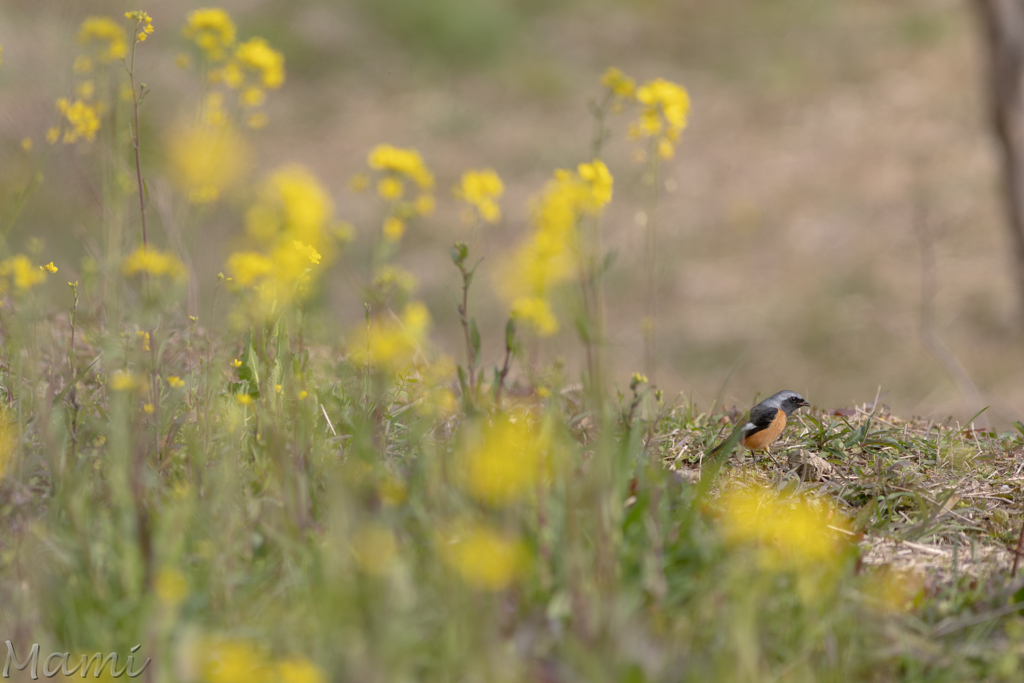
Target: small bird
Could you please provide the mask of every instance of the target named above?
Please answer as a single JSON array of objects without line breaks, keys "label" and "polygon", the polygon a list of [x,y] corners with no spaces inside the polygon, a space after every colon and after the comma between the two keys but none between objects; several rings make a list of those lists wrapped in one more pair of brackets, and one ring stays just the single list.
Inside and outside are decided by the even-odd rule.
[{"label": "small bird", "polygon": [[[772,460],[778,464],[770,454],[770,447],[783,432],[790,414],[801,407],[811,405],[796,392],[785,390],[773,395],[751,408],[748,422],[736,430],[741,432],[739,444],[752,452],[763,449]],[[717,454],[732,437],[731,436],[709,452],[709,455]]]}]

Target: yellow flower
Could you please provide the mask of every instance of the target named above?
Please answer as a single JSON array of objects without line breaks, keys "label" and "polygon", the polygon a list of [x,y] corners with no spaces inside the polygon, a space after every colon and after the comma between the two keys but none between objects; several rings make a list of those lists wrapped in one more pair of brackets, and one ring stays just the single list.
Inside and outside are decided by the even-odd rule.
[{"label": "yellow flower", "polygon": [[166,604],[173,606],[180,604],[188,594],[188,585],[184,576],[179,570],[171,568],[162,568],[157,574],[154,580],[154,590],[158,598]]},{"label": "yellow flower", "polygon": [[153,34],[154,30],[151,17],[145,12],[141,11],[130,11],[125,13],[125,18],[135,21],[135,28],[136,34],[134,39],[138,42],[144,42],[149,34]]},{"label": "yellow flower", "polygon": [[385,240],[389,242],[396,242],[400,240],[404,234],[406,227],[405,222],[396,216],[389,216],[385,221],[383,225],[383,232]]},{"label": "yellow flower", "polygon": [[307,391],[304,390],[299,392],[298,397],[301,400],[305,399],[308,395]]},{"label": "yellow flower", "polygon": [[8,466],[12,460],[17,448],[18,430],[16,420],[12,419],[11,415],[11,411],[9,407],[0,406],[0,478],[3,477]]},{"label": "yellow flower", "polygon": [[124,275],[131,276],[144,273],[157,277],[167,277],[177,280],[184,280],[187,276],[187,271],[184,265],[170,252],[162,252],[153,248],[139,247],[136,251],[126,256],[122,263],[121,270]]},{"label": "yellow flower", "polygon": [[412,364],[415,357],[420,352],[428,331],[430,319],[429,312],[421,302],[410,302],[406,306],[400,318],[384,317],[371,320],[368,326],[359,326],[350,345],[352,359],[359,365],[368,364],[381,369],[401,369]]},{"label": "yellow flower", "polygon": [[840,552],[845,542],[829,529],[829,523],[841,526],[841,521],[829,519],[830,510],[815,507],[810,500],[803,498],[781,499],[768,489],[751,488],[746,490],[729,490],[721,497],[723,530],[727,540],[733,543],[756,543],[759,547],[759,559],[762,567],[773,570],[817,568],[834,565],[840,558]]},{"label": "yellow flower", "polygon": [[438,551],[444,562],[450,567],[469,585],[479,590],[501,591],[522,575],[527,565],[528,553],[522,542],[474,522],[462,521],[438,533]]},{"label": "yellow flower", "polygon": [[550,440],[546,434],[538,433],[531,424],[527,413],[515,415],[499,415],[481,428],[470,425],[464,431],[461,445],[463,465],[463,485],[477,500],[494,505],[504,505],[531,495],[545,475]]},{"label": "yellow flower", "polygon": [[95,93],[95,84],[93,80],[89,79],[79,84],[76,88],[76,92],[77,96],[84,100],[88,100],[92,98]]},{"label": "yellow flower", "polygon": [[205,645],[200,654],[200,678],[206,683],[249,683],[273,680],[271,666],[263,652],[254,645],[245,641],[226,640]]},{"label": "yellow flower", "polygon": [[589,163],[580,163],[577,170],[580,178],[584,180],[590,188],[589,208],[591,211],[599,209],[606,205],[612,198],[613,179],[605,163],[598,158]]},{"label": "yellow flower", "polygon": [[52,274],[58,272],[58,268],[54,265],[52,261],[47,264],[40,266],[41,269],[46,271]]},{"label": "yellow flower", "polygon": [[474,207],[484,222],[495,223],[500,220],[500,209],[497,201],[502,195],[505,189],[502,181],[494,170],[489,168],[477,171],[471,170],[464,173],[459,185],[454,188],[454,193],[457,198]]},{"label": "yellow flower", "polygon": [[234,44],[236,33],[236,28],[228,13],[219,7],[193,10],[188,16],[183,32],[184,37],[194,43],[204,52],[207,59],[213,62],[217,62],[223,60],[227,54],[226,50]]},{"label": "yellow flower", "polygon": [[153,414],[155,410],[155,405],[151,403],[147,403],[143,405],[143,411],[147,414]]},{"label": "yellow flower", "polygon": [[283,54],[271,48],[263,38],[255,37],[238,46],[234,58],[244,67],[254,72],[258,75],[263,86],[269,89],[277,89],[282,85],[285,79],[284,62]]},{"label": "yellow flower", "polygon": [[375,147],[368,156],[368,165],[374,170],[391,172],[403,175],[414,181],[420,189],[428,190],[432,188],[434,183],[433,175],[426,166],[420,154],[415,150],[397,148],[386,144]]},{"label": "yellow flower", "polygon": [[12,284],[17,291],[27,291],[40,284],[44,283],[47,277],[45,269],[34,266],[30,258],[22,253],[0,261],[0,295],[8,290]]},{"label": "yellow flower", "polygon": [[240,368],[242,366],[242,362],[237,358],[235,358],[232,362],[232,366],[236,368]]},{"label": "yellow flower", "polygon": [[28,152],[32,150],[33,146],[33,142],[31,138],[26,137],[21,140],[21,147],[24,151]]},{"label": "yellow flower", "polygon": [[377,191],[380,197],[390,201],[400,199],[404,193],[404,184],[398,179],[390,176],[381,179],[378,183],[377,187]]},{"label": "yellow flower", "polygon": [[635,91],[635,81],[627,76],[621,71],[614,67],[609,67],[602,76],[601,80],[601,84],[612,92],[616,97],[626,99],[632,97]]},{"label": "yellow flower", "polygon": [[80,44],[88,46],[95,44],[97,59],[104,64],[124,58],[127,53],[128,46],[125,32],[121,24],[108,17],[89,17],[84,20],[79,29],[77,40]]},{"label": "yellow flower", "polygon": [[172,388],[179,388],[184,387],[185,383],[180,377],[176,376],[169,376],[166,380],[168,385]]},{"label": "yellow flower", "polygon": [[109,386],[113,391],[122,392],[134,390],[142,385],[142,380],[131,373],[121,370],[113,372],[109,380]]},{"label": "yellow flower", "polygon": [[307,660],[301,658],[293,657],[277,663],[273,680],[277,683],[327,683],[327,678],[322,670]]},{"label": "yellow flower", "polygon": [[247,107],[257,107],[263,104],[266,98],[265,91],[259,87],[255,86],[250,86],[243,90],[239,97],[240,104]]},{"label": "yellow flower", "polygon": [[60,127],[52,127],[47,130],[46,139],[49,144],[54,144],[58,141],[60,134]]},{"label": "yellow flower", "polygon": [[260,242],[271,245],[281,239],[297,240],[318,250],[325,244],[325,227],[333,211],[333,203],[329,195],[314,175],[301,165],[292,164],[276,170],[260,188],[260,200],[247,214],[246,224],[249,234]]},{"label": "yellow flower", "polygon": [[76,142],[80,137],[93,142],[100,127],[100,122],[97,109],[81,100],[77,100],[70,104],[66,98],[61,98],[56,101],[57,107],[70,127],[64,131],[63,142],[68,144]]},{"label": "yellow flower", "polygon": [[235,395],[235,399],[238,405],[245,406],[249,406],[253,404],[254,400],[250,394],[244,393],[239,393]]},{"label": "yellow flower", "polygon": [[370,574],[384,574],[393,563],[397,554],[397,545],[393,533],[384,526],[374,523],[368,523],[358,528],[353,535],[351,541],[352,555],[360,569]]},{"label": "yellow flower", "polygon": [[631,377],[631,386],[637,386],[645,384],[649,381],[646,375],[636,372],[634,372]]},{"label": "yellow flower", "polygon": [[559,327],[558,321],[554,314],[548,301],[540,297],[521,296],[514,300],[511,307],[511,317],[531,325],[540,336],[549,336],[558,331]]},{"label": "yellow flower", "polygon": [[168,139],[168,153],[172,179],[178,187],[187,193],[190,201],[197,204],[207,203],[217,200],[223,192],[236,186],[243,180],[251,167],[253,155],[248,143],[231,125],[225,124],[179,126]]},{"label": "yellow flower", "polygon": [[226,265],[226,269],[235,285],[239,287],[248,287],[272,273],[274,269],[274,262],[269,258],[259,252],[233,252],[229,257]]},{"label": "yellow flower", "polygon": [[320,264],[322,256],[312,247],[301,242],[296,239],[293,243],[293,247],[302,255],[309,259],[310,263],[315,265]]},{"label": "yellow flower", "polygon": [[418,215],[424,216],[432,214],[436,207],[434,197],[429,194],[421,194],[414,200],[413,208]]},{"label": "yellow flower", "polygon": [[686,127],[690,103],[688,92],[682,86],[663,79],[655,79],[638,88],[636,92],[637,99],[644,107],[639,119],[631,126],[630,135],[635,138],[658,138],[658,153],[663,158],[672,158],[674,145],[682,131]]}]

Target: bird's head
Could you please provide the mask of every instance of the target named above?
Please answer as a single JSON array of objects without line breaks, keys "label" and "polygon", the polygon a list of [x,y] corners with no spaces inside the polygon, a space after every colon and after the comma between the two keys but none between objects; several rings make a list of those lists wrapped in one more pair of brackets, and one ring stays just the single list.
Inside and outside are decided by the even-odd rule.
[{"label": "bird's head", "polygon": [[801,407],[809,406],[810,404],[800,395],[793,391],[785,390],[778,393],[771,397],[778,407],[782,409],[788,415]]}]

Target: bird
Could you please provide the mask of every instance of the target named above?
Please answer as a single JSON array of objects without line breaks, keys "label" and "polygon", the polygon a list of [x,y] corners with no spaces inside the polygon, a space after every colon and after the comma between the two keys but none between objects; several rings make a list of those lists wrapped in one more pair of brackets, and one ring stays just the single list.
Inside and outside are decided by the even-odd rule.
[{"label": "bird", "polygon": [[714,455],[721,451],[725,445],[732,441],[736,431],[740,432],[739,444],[751,451],[752,456],[755,451],[764,450],[772,460],[778,464],[770,454],[770,447],[781,435],[786,425],[788,416],[801,407],[811,405],[794,391],[783,390],[769,397],[752,407],[749,413],[749,421],[737,429],[733,434],[710,451],[707,455]]}]

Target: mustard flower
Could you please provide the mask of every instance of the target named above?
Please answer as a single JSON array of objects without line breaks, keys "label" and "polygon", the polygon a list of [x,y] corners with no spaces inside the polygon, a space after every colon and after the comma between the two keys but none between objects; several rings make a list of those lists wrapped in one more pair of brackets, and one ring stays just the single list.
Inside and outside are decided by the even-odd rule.
[{"label": "mustard flower", "polygon": [[509,415],[499,415],[481,427],[470,425],[463,432],[462,450],[461,484],[476,500],[493,505],[505,505],[532,495],[547,474],[550,439],[546,431],[539,430],[531,423],[530,416],[524,413]]},{"label": "mustard flower", "polygon": [[238,46],[234,57],[241,66],[256,74],[264,88],[276,89],[282,86],[285,79],[284,62],[283,54],[273,49],[263,38],[255,37]]},{"label": "mustard flower", "polygon": [[658,154],[663,158],[671,158],[674,152],[674,146],[686,125],[690,104],[688,92],[680,85],[659,78],[644,84],[636,90],[636,100],[644,106],[638,121],[631,126],[630,135],[634,138],[658,138]]},{"label": "mustard flower", "polygon": [[63,142],[67,144],[75,143],[80,137],[90,142],[95,140],[96,134],[100,127],[100,121],[97,109],[81,100],[71,103],[65,98],[59,98],[55,104],[69,126],[64,130]]},{"label": "mustard flower", "polygon": [[201,679],[208,683],[250,683],[254,681],[272,680],[272,668],[263,651],[250,642],[238,640],[223,640],[204,645],[199,657]]},{"label": "mustard flower", "polygon": [[379,181],[377,187],[378,195],[383,199],[391,201],[401,199],[404,193],[404,186],[400,179],[392,177],[385,177]]},{"label": "mustard flower", "polygon": [[135,42],[144,42],[149,34],[153,34],[154,30],[152,23],[152,19],[146,12],[140,11],[130,11],[125,13],[125,18],[135,22]]},{"label": "mustard flower", "polygon": [[202,50],[208,60],[212,62],[222,61],[227,55],[227,50],[234,44],[236,36],[236,28],[228,13],[220,8],[206,8],[194,10],[188,15],[183,32],[184,37],[192,42]]},{"label": "mustard flower", "polygon": [[187,271],[185,267],[176,256],[169,252],[162,252],[151,247],[139,247],[138,249],[125,257],[121,266],[122,273],[127,276],[142,274],[147,274],[154,277],[165,277],[175,280],[184,280],[187,276]]},{"label": "mustard flower", "polygon": [[238,287],[247,288],[272,273],[274,269],[274,263],[269,257],[257,252],[248,251],[232,253],[229,257],[226,266],[226,270],[233,283]]},{"label": "mustard flower", "polygon": [[248,143],[224,118],[220,123],[213,123],[211,119],[205,124],[178,126],[168,139],[167,145],[172,179],[177,186],[185,192],[192,203],[199,204],[214,202],[226,191],[235,187],[244,179],[252,165],[253,153]]},{"label": "mustard flower", "polygon": [[500,178],[493,169],[488,168],[477,171],[473,170],[465,172],[462,177],[460,184],[453,189],[456,198],[472,206],[477,212],[482,220],[488,223],[497,223],[501,218],[500,208],[497,201],[504,192],[504,186]]},{"label": "mustard flower", "polygon": [[400,240],[404,234],[406,227],[406,223],[396,216],[389,216],[384,222],[382,230],[385,240],[389,242],[396,242]]},{"label": "mustard flower", "polygon": [[300,657],[294,657],[278,662],[274,668],[273,680],[283,683],[327,683],[327,676],[321,669],[307,660]]},{"label": "mustard flower", "polygon": [[439,531],[437,540],[438,552],[444,562],[456,572],[462,580],[475,589],[491,591],[504,590],[522,575],[527,567],[528,552],[521,541],[474,522],[462,521]]},{"label": "mustard flower", "polygon": [[379,369],[398,370],[412,365],[415,358],[421,351],[429,328],[430,318],[427,308],[421,302],[410,302],[405,307],[400,317],[384,315],[370,321],[369,325],[360,326],[356,331],[350,345],[352,359],[359,364],[368,364]]},{"label": "mustard flower", "polygon": [[44,265],[40,266],[40,269],[44,270],[52,274],[58,272],[58,268],[54,264],[52,261]]},{"label": "mustard flower", "polygon": [[121,24],[108,17],[87,17],[80,26],[76,40],[82,45],[94,47],[98,61],[105,64],[124,58],[127,53],[128,45],[125,31]]},{"label": "mustard flower", "polygon": [[45,268],[34,266],[30,258],[24,254],[17,254],[0,261],[0,294],[7,292],[12,286],[16,291],[23,292],[30,290],[36,286],[45,282],[47,277]]},{"label": "mustard flower", "polygon": [[618,69],[614,67],[609,67],[602,76],[601,80],[601,84],[611,92],[616,97],[622,99],[627,99],[633,97],[635,90],[635,81]]},{"label": "mustard flower", "polygon": [[297,240],[315,249],[320,249],[325,243],[326,227],[334,208],[329,195],[314,175],[301,165],[289,165],[276,170],[263,184],[259,192],[260,200],[247,213],[246,223],[249,234],[258,241],[267,244],[272,244],[280,239]]},{"label": "mustard flower", "polygon": [[172,388],[179,388],[184,387],[185,383],[180,377],[176,376],[170,376],[166,378],[168,386]]},{"label": "mustard flower", "polygon": [[133,391],[138,388],[144,386],[145,379],[123,370],[118,370],[111,374],[109,381],[109,386],[113,391],[122,392]]},{"label": "mustard flower", "polygon": [[368,159],[368,165],[375,170],[389,172],[406,176],[415,182],[420,189],[427,190],[432,189],[434,182],[434,176],[426,166],[420,154],[415,150],[397,148],[386,144],[375,147],[370,153]]}]

